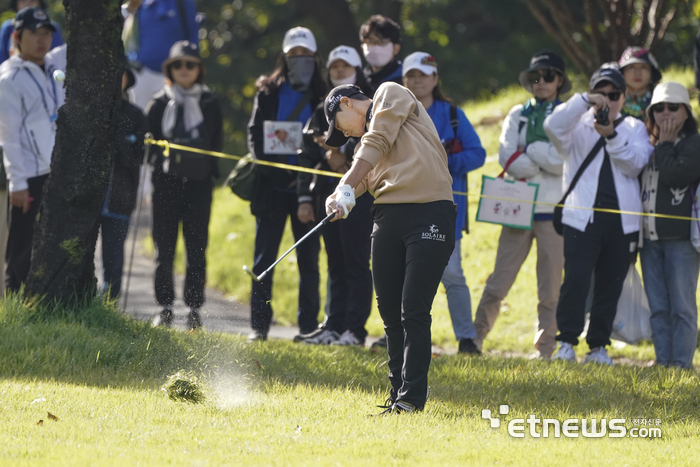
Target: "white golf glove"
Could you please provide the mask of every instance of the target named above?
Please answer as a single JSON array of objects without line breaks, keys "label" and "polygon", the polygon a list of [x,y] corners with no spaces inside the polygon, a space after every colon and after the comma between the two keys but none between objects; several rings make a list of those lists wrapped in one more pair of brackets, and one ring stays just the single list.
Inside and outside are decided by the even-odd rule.
[{"label": "white golf glove", "polygon": [[346,184],[347,185],[339,185],[336,189],[332,197],[335,202],[335,209],[337,209],[343,219],[347,218],[350,212],[356,203],[354,190],[351,186]]}]

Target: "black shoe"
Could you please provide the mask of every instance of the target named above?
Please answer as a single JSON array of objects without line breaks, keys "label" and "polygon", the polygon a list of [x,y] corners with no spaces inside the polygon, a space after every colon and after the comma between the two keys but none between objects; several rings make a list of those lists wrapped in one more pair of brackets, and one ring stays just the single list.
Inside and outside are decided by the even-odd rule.
[{"label": "black shoe", "polygon": [[154,327],[161,326],[168,328],[172,327],[173,318],[172,307],[166,307],[161,310],[159,314],[154,317],[152,324]]},{"label": "black shoe", "polygon": [[[417,412],[423,410],[418,408],[412,404],[402,401],[396,401],[389,407],[378,415],[385,415],[396,414]],[[383,407],[382,405],[378,407]]]},{"label": "black shoe", "polygon": [[371,348],[387,348],[387,335],[385,334],[381,337],[371,345]]},{"label": "black shoe", "polygon": [[294,336],[293,341],[297,343],[302,342],[308,339],[313,338],[319,335],[324,329],[323,327],[319,327],[308,333],[300,333]]},{"label": "black shoe", "polygon": [[459,345],[458,352],[477,356],[483,355],[476,345],[473,339],[469,338],[460,340]]},{"label": "black shoe", "polygon": [[192,308],[189,313],[187,317],[187,328],[192,331],[196,330],[202,327],[202,323],[200,314],[198,309]]},{"label": "black shoe", "polygon": [[260,341],[266,341],[267,339],[267,333],[262,331],[254,330],[248,336],[248,342],[250,343]]}]

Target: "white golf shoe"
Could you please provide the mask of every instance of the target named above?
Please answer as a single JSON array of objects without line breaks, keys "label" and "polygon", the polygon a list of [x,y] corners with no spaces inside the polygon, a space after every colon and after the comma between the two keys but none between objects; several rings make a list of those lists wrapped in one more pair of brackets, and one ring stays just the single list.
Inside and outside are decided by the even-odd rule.
[{"label": "white golf shoe", "polygon": [[338,340],[340,336],[337,332],[325,329],[323,331],[314,337],[307,339],[303,340],[303,343],[307,344],[318,345],[329,345]]},{"label": "white golf shoe", "polygon": [[337,341],[334,342],[330,345],[347,346],[364,346],[364,342],[361,342],[350,330],[346,330],[340,337]]},{"label": "white golf shoe", "polygon": [[565,361],[576,362],[576,355],[572,345],[573,344],[562,342],[558,350],[552,360],[561,360]]},{"label": "white golf shoe", "polygon": [[587,353],[583,361],[583,364],[591,363],[595,363],[607,365],[611,366],[615,364],[614,363],[608,354],[605,348],[601,346],[593,349]]}]

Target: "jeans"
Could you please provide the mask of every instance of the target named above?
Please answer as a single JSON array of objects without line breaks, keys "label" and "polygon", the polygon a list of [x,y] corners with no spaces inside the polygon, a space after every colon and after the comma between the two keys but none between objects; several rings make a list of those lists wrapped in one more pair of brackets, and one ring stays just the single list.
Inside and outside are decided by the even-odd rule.
[{"label": "jeans", "polygon": [[456,239],[454,249],[447,265],[441,279],[446,291],[448,306],[456,338],[459,342],[464,339],[472,339],[476,338],[476,332],[472,319],[472,310],[471,305],[470,292],[463,273],[461,261],[461,242]]},{"label": "jeans", "polygon": [[688,240],[668,240],[652,241],[645,239],[640,255],[645,288],[651,311],[652,340],[655,348],[657,364],[691,368],[698,339],[698,316],[696,300],[696,292],[700,267],[700,255]]},{"label": "jeans", "polygon": [[129,228],[129,220],[106,216],[102,215],[101,220],[102,248],[103,278],[103,291],[105,292],[109,289],[111,299],[117,299],[120,293],[124,259],[124,246],[127,236]]}]

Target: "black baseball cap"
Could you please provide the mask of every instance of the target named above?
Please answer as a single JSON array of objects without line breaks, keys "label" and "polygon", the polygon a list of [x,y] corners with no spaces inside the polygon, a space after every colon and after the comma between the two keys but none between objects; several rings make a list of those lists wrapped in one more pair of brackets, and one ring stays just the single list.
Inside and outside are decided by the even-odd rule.
[{"label": "black baseball cap", "polygon": [[594,72],[590,79],[589,90],[593,90],[601,84],[599,83],[607,82],[617,89],[622,92],[626,92],[626,82],[621,72],[615,68],[607,67],[603,67]]},{"label": "black baseball cap", "polygon": [[565,71],[566,69],[565,63],[561,56],[550,50],[543,50],[533,55],[531,59],[529,68],[521,72],[519,76],[519,82],[527,91],[532,92],[532,84],[528,78],[529,73],[542,69],[552,69],[559,73],[563,78],[563,82],[558,93],[564,94],[571,90],[572,84]]},{"label": "black baseball cap", "polygon": [[18,31],[23,29],[27,29],[36,31],[42,27],[48,27],[51,31],[56,32],[56,28],[52,23],[45,10],[35,7],[25,7],[16,14],[14,21],[14,29]]},{"label": "black baseball cap", "polygon": [[340,100],[344,97],[349,97],[360,94],[365,95],[357,85],[342,85],[334,88],[326,97],[324,103],[324,110],[326,119],[329,125],[327,136],[325,141],[328,146],[335,147],[339,147],[345,144],[348,139],[344,134],[335,127],[335,117],[339,108]]}]

